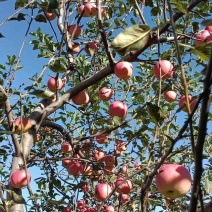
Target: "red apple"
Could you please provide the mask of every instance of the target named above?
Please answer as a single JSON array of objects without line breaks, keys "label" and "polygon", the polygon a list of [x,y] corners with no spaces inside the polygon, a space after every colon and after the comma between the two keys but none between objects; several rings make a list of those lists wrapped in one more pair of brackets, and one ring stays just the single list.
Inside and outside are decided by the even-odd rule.
[{"label": "red apple", "polygon": [[106,156],[105,155],[105,160],[104,161],[106,165],[107,166],[111,166],[115,165],[115,157],[110,155]]},{"label": "red apple", "polygon": [[56,14],[52,12],[45,11],[44,13],[46,18],[50,21],[54,20],[56,18]]},{"label": "red apple", "polygon": [[48,87],[50,91],[55,92],[57,91],[58,88],[58,91],[62,89],[64,85],[64,84],[61,78],[57,78],[57,80],[55,77],[51,77],[48,81],[47,83],[47,87]]},{"label": "red apple", "polygon": [[190,190],[192,181],[191,176],[189,172],[184,166],[176,164],[166,164],[160,168],[158,173],[156,176],[156,185],[158,189],[158,191],[166,197],[170,199],[174,199],[183,196]]},{"label": "red apple", "polygon": [[113,206],[110,205],[105,207],[105,212],[115,212],[115,210]]},{"label": "red apple", "polygon": [[190,105],[191,111],[193,111],[198,101],[199,100],[195,99],[191,101]]},{"label": "red apple", "polygon": [[28,131],[32,126],[32,123],[30,119],[28,118],[21,117],[23,118],[19,118],[15,119],[14,124],[15,133],[18,133],[19,134],[23,132],[24,133]]},{"label": "red apple", "polygon": [[133,67],[131,63],[124,61],[117,63],[115,66],[114,70],[115,74],[118,78],[126,80],[130,78],[132,76],[133,72]]},{"label": "red apple", "polygon": [[71,208],[69,207],[64,207],[63,210],[63,212],[72,212]]},{"label": "red apple", "polygon": [[72,46],[72,54],[78,54],[80,51],[80,45],[78,43],[74,43]]},{"label": "red apple", "polygon": [[94,155],[94,159],[99,162],[104,162],[105,155],[106,155],[104,151],[100,150],[99,150],[95,152]]},{"label": "red apple", "polygon": [[166,91],[164,94],[164,99],[169,102],[174,102],[176,100],[177,94],[175,91],[171,91],[170,89],[170,91]]},{"label": "red apple", "polygon": [[141,169],[141,162],[135,162],[134,164],[134,168],[137,170]]},{"label": "red apple", "polygon": [[124,165],[123,167],[122,165],[121,171],[126,174],[126,173],[130,172],[129,171],[126,165]]},{"label": "red apple", "polygon": [[105,87],[104,87],[100,89],[99,94],[99,98],[104,101],[106,101],[110,100],[113,94],[113,93],[112,89]]},{"label": "red apple", "polygon": [[[85,10],[85,5],[81,5],[78,9],[79,16],[80,15],[83,13],[83,16],[81,17],[88,17]],[[84,10],[84,14],[83,12]]]},{"label": "red apple", "polygon": [[[188,109],[186,105],[186,97],[183,95],[180,99],[179,103],[179,107],[184,111],[187,112],[188,110]],[[188,99],[190,104],[190,108],[192,112],[195,106],[196,106],[197,100],[196,99],[192,100],[192,96],[190,95],[188,95]]]},{"label": "red apple", "polygon": [[114,174],[115,170],[115,166],[107,166],[107,164],[104,168],[104,174],[106,175],[110,175]]},{"label": "red apple", "polygon": [[130,200],[130,196],[126,194],[121,194],[121,202],[124,203],[128,202]]},{"label": "red apple", "polygon": [[106,183],[99,183],[101,184],[97,184],[95,190],[95,196],[98,201],[102,201],[106,200],[107,197],[111,194],[112,190],[110,185]]},{"label": "red apple", "polygon": [[89,212],[89,208],[86,206],[85,206],[78,211],[80,212]]},{"label": "red apple", "polygon": [[84,200],[78,200],[77,203],[77,208],[80,209],[81,209],[86,206],[86,204]]},{"label": "red apple", "polygon": [[63,142],[61,146],[61,151],[65,153],[69,153],[68,152],[72,151],[72,147],[70,143],[68,142]]},{"label": "red apple", "polygon": [[205,30],[208,30],[211,34],[212,32],[212,26],[207,26],[206,25]]},{"label": "red apple", "polygon": [[97,53],[98,48],[97,44],[95,42],[92,41],[88,42],[85,46],[85,52],[89,55],[93,56],[96,51]]},{"label": "red apple", "polygon": [[197,33],[195,38],[195,42],[197,46],[210,42],[212,42],[212,33],[211,33],[207,30],[203,30]]},{"label": "red apple", "polygon": [[70,175],[80,175],[83,171],[83,166],[80,162],[74,161],[73,161],[69,164],[68,169],[69,176]]},{"label": "red apple", "polygon": [[10,180],[11,185],[15,188],[22,188],[28,186],[28,184],[31,180],[31,176],[29,172],[24,169],[22,169],[17,171],[16,171],[12,173]]},{"label": "red apple", "polygon": [[94,3],[89,3],[85,4],[85,8],[84,6],[85,12],[84,12],[86,16],[87,17],[93,17],[97,15],[97,11],[96,4]]},{"label": "red apple", "polygon": [[171,62],[167,60],[160,60],[160,61],[156,63],[153,69],[155,77],[159,79],[163,79],[161,80],[167,79],[171,77],[172,77],[173,73],[174,73],[173,70],[173,66]]},{"label": "red apple", "polygon": [[97,212],[97,209],[93,208],[88,208],[86,212]]},{"label": "red apple", "polygon": [[79,26],[75,24],[74,25],[70,25],[68,31],[72,36],[73,33],[73,39],[77,39],[82,33],[82,27]]},{"label": "red apple", "polygon": [[100,134],[102,135],[97,135],[96,138],[96,142],[99,144],[104,144],[108,142],[108,138],[107,134]]},{"label": "red apple", "polygon": [[91,188],[90,184],[88,183],[86,183],[86,184],[82,186],[82,191],[84,192],[88,192]]},{"label": "red apple", "polygon": [[75,95],[72,99],[73,103],[79,105],[84,104],[88,104],[89,100],[90,100],[89,97],[88,93],[84,90]]},{"label": "red apple", "polygon": [[131,181],[127,179],[124,183],[122,183],[124,180],[124,178],[120,177],[116,180],[115,184],[116,188],[117,186],[118,188],[117,192],[124,194],[129,194],[132,188],[132,183]]},{"label": "red apple", "polygon": [[106,12],[106,8],[107,7],[103,6],[101,8],[101,15],[104,16],[105,16]]},{"label": "red apple", "polygon": [[117,156],[118,156],[122,155],[123,151],[127,151],[126,150],[125,142],[124,142],[120,140],[119,140],[116,145],[115,147],[116,155]]},{"label": "red apple", "polygon": [[109,107],[109,113],[112,117],[116,116],[120,118],[125,118],[127,114],[128,110],[127,105],[126,106],[123,102],[119,101],[115,101],[111,103]]},{"label": "red apple", "polygon": [[64,157],[66,158],[62,159],[62,166],[66,168],[68,168],[68,167],[71,163],[72,159],[71,161],[70,157]]}]

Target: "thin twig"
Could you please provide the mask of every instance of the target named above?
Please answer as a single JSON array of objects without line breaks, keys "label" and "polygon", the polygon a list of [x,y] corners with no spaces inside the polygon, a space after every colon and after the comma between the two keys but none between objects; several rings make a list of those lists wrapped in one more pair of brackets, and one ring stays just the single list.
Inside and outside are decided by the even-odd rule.
[{"label": "thin twig", "polygon": [[139,6],[137,0],[134,0],[136,5],[136,8],[139,14],[141,21],[142,19],[143,24],[147,25],[147,24],[143,16],[143,10],[142,12]]},{"label": "thin twig", "polygon": [[16,11],[15,13],[10,16],[4,21],[0,24],[0,28],[2,26],[14,16],[20,12],[20,11],[24,9],[31,4],[35,2],[35,0],[31,0],[33,1],[28,2],[25,6]]},{"label": "thin twig", "polygon": [[115,61],[113,57],[112,52],[110,50],[108,40],[103,26],[101,12],[101,0],[96,0],[97,8],[98,24],[99,29],[102,39],[106,52],[109,62],[111,67],[113,67],[115,63]]}]

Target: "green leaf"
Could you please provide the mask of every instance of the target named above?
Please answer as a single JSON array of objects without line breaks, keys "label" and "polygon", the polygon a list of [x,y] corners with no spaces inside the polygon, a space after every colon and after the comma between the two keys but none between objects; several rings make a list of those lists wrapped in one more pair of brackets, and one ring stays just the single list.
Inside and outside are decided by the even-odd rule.
[{"label": "green leaf", "polygon": [[49,69],[50,69],[54,72],[59,73],[63,73],[67,71],[66,62],[64,58],[60,57],[56,58],[55,58],[50,61],[48,65]]},{"label": "green leaf", "polygon": [[192,24],[193,30],[194,32],[198,32],[200,30],[200,26],[199,22],[193,22]]},{"label": "green leaf", "polygon": [[184,47],[189,48],[189,49],[192,53],[197,55],[198,56],[203,60],[204,60],[208,61],[210,56],[211,47],[211,43],[207,43],[197,46],[192,46],[183,44],[179,44],[179,45]]},{"label": "green leaf", "polygon": [[20,195],[16,194],[14,191],[10,190],[6,190],[10,195],[11,196],[13,201],[18,204],[26,204],[26,202],[24,198]]},{"label": "green leaf", "polygon": [[113,116],[113,121],[115,125],[120,125],[122,122],[124,120],[116,116],[114,118]]},{"label": "green leaf", "polygon": [[16,0],[15,7],[15,9],[17,9],[21,7],[24,7],[26,3],[27,5],[28,1],[29,0]]},{"label": "green leaf", "polygon": [[25,16],[24,18],[25,14],[21,13],[19,13],[17,17],[13,17],[8,20],[11,21],[16,20],[20,21],[25,20]]},{"label": "green leaf", "polygon": [[37,15],[35,18],[35,21],[40,22],[45,22],[46,24],[47,21],[44,15],[40,14],[41,15]]},{"label": "green leaf", "polygon": [[52,11],[58,8],[58,4],[59,5],[57,0],[51,0],[48,6],[48,11]]},{"label": "green leaf", "polygon": [[15,71],[16,71],[23,68],[23,66],[16,66],[12,69]]},{"label": "green leaf", "polygon": [[212,19],[207,19],[209,20],[203,20],[201,24],[205,26],[211,26],[212,24]]},{"label": "green leaf", "polygon": [[13,66],[16,62],[16,56],[15,55],[11,56],[9,55],[7,56],[8,60],[8,63],[7,64],[11,66]]},{"label": "green leaf", "polygon": [[6,70],[6,67],[4,65],[0,64],[0,69]]},{"label": "green leaf", "polygon": [[7,154],[7,151],[3,149],[0,149],[0,155],[4,155]]},{"label": "green leaf", "polygon": [[172,0],[171,4],[175,5],[176,8],[183,13],[186,14],[188,13],[187,9],[187,5],[183,4],[181,0]]},{"label": "green leaf", "polygon": [[134,25],[130,27],[125,29],[124,31],[117,35],[111,44],[115,51],[119,53],[119,54],[123,56],[124,55],[128,52],[132,51],[136,51],[141,49],[145,46],[149,39],[150,31],[150,27],[146,25]]},{"label": "green leaf", "polygon": [[149,102],[145,103],[147,104],[147,108],[150,115],[152,121],[157,124],[162,121],[161,111],[160,107]]}]

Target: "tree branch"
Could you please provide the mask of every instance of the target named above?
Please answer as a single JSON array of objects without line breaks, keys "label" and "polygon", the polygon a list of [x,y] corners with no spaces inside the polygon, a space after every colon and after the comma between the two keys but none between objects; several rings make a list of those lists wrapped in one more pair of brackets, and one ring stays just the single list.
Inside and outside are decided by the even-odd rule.
[{"label": "tree branch", "polygon": [[203,170],[202,164],[203,158],[203,148],[207,131],[207,127],[208,117],[210,102],[210,96],[212,80],[212,47],[211,50],[210,58],[205,78],[204,83],[204,94],[203,98],[201,111],[199,124],[197,142],[195,146],[195,165],[193,179],[193,185],[191,197],[190,204],[189,212],[191,212],[196,211],[200,186],[201,178]]}]

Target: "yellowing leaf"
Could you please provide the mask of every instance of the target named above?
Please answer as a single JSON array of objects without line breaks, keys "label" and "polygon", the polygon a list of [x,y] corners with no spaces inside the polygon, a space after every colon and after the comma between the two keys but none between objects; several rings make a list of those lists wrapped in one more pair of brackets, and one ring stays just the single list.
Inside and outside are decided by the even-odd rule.
[{"label": "yellowing leaf", "polygon": [[163,120],[163,116],[162,116],[160,107],[157,107],[159,106],[153,104],[149,102],[145,103],[147,104],[147,108],[150,115],[152,121],[156,124],[157,124]]},{"label": "yellowing leaf", "polygon": [[195,46],[192,50],[191,48],[192,53],[196,54],[197,55],[203,60],[209,60],[211,47],[211,43],[207,43],[199,46]]},{"label": "yellowing leaf", "polygon": [[115,51],[121,55],[123,55],[122,56],[131,51],[136,51],[141,49],[145,46],[149,39],[150,29],[150,27],[146,25],[134,25],[130,27],[125,29],[124,31],[117,35],[111,44]]},{"label": "yellowing leaf", "polygon": [[207,194],[211,193],[212,191],[212,182],[207,179],[206,178],[205,185],[205,190]]}]

